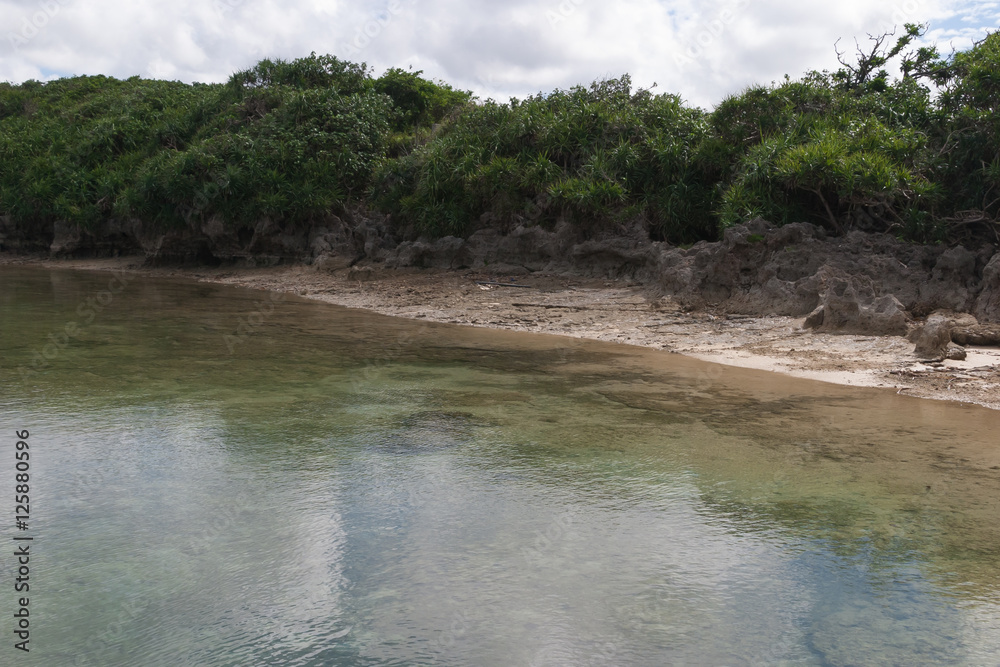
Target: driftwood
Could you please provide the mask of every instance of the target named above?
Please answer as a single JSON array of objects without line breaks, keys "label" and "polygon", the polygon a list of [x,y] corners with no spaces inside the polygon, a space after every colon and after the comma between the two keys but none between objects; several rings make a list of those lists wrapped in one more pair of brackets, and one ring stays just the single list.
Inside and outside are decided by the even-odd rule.
[{"label": "driftwood", "polygon": [[952,341],[960,345],[996,346],[1000,346],[1000,324],[985,325],[981,325],[955,327],[951,331],[951,337]]},{"label": "driftwood", "polygon": [[525,288],[530,288],[533,286],[510,283],[506,283],[489,281],[476,281],[476,285],[495,287],[502,287]]}]

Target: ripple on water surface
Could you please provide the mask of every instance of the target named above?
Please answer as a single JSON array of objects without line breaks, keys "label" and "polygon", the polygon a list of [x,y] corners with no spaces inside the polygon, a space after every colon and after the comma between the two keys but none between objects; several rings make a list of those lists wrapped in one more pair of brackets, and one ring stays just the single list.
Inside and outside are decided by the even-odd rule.
[{"label": "ripple on water surface", "polygon": [[45,565],[32,599],[32,640],[42,664],[145,665],[330,665],[997,664],[1000,642],[1000,458],[995,442],[997,413],[706,365],[670,354],[568,339],[412,323],[287,298],[235,345],[227,341],[261,296],[249,291],[137,278],[44,367],[32,366],[39,344],[78,316],[76,306],[105,285],[106,275],[0,268],[0,404],[6,429],[31,428],[34,521]]}]

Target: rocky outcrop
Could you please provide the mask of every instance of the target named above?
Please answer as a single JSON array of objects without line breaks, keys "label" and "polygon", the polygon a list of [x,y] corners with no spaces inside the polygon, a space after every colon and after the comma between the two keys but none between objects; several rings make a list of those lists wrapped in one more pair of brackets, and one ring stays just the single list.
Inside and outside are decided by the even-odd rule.
[{"label": "rocky outcrop", "polygon": [[400,244],[386,259],[389,266],[486,269],[509,273],[537,271],[629,279],[650,283],[690,308],[717,308],[734,314],[807,316],[807,326],[827,332],[905,335],[912,320],[939,309],[968,312],[979,304],[988,311],[993,306],[983,293],[984,279],[997,281],[997,299],[1000,303],[1000,262],[993,259],[995,250],[991,245],[975,252],[963,247],[924,246],[905,243],[886,235],[853,232],[842,238],[830,238],[822,228],[803,223],[776,227],[761,219],[728,229],[720,242],[703,242],[686,249],[653,242],[639,234],[606,238],[584,238],[575,228],[563,224],[550,231],[537,227],[519,227],[506,234],[494,229],[483,229],[466,239],[447,237],[438,240],[420,239]]},{"label": "rocky outcrop", "polygon": [[944,359],[962,361],[966,359],[968,355],[964,347],[951,342],[947,347],[944,353]]},{"label": "rocky outcrop", "polygon": [[389,226],[386,216],[374,214],[359,210],[351,212],[347,212],[341,217],[331,215],[322,225],[315,228],[309,233],[308,254],[318,269],[329,270],[354,266],[357,262],[366,259],[372,261],[385,261],[396,247],[397,243]]},{"label": "rocky outcrop", "polygon": [[941,315],[932,315],[922,327],[915,329],[913,334],[910,338],[916,345],[914,354],[923,360],[939,360],[946,357],[952,342],[951,333],[954,323],[951,319]]},{"label": "rocky outcrop", "polygon": [[938,361],[944,359],[963,360],[968,356],[964,346],[971,345],[1000,346],[1000,325],[980,325],[975,317],[966,313],[956,313],[948,311],[939,311],[931,315],[923,325],[913,329],[907,337],[916,344],[914,354],[922,359]]},{"label": "rocky outcrop", "polygon": [[133,220],[108,219],[92,227],[84,227],[56,221],[49,235],[36,238],[28,237],[4,219],[0,217],[0,249],[22,252],[46,250],[54,257],[87,257],[142,253],[150,264],[192,263],[205,264],[268,265],[291,262],[314,264],[319,268],[333,270],[350,267],[363,257],[383,261],[396,244],[384,217],[358,210],[346,212],[340,217],[331,214],[312,224],[278,225],[267,219],[259,220],[253,226],[233,227],[214,217],[179,226],[165,226]]},{"label": "rocky outcrop", "polygon": [[10,216],[0,216],[0,251],[19,253],[23,254],[27,253],[46,252],[52,244],[53,236],[50,230],[40,229],[36,227],[25,228],[15,224],[11,221]]},{"label": "rocky outcrop", "polygon": [[[414,241],[405,241],[388,255],[386,262],[389,267],[413,266],[417,267],[453,269],[467,268],[522,272],[571,270],[576,267],[584,271],[581,260],[588,254],[586,250],[576,248],[583,240],[578,231],[568,224],[562,224],[552,232],[536,226],[519,226],[506,233],[489,227],[478,230],[466,239],[450,236],[435,240],[420,238]],[[613,242],[621,239],[608,240]]]},{"label": "rocky outcrop", "polygon": [[903,305],[892,295],[876,296],[871,284],[849,278],[829,282],[820,296],[820,306],[807,317],[804,326],[823,332],[850,334],[883,335],[906,335],[909,319]]},{"label": "rocky outcrop", "polygon": [[910,322],[940,309],[975,313],[983,323],[1000,323],[1000,254],[989,244],[974,248],[907,244],[887,235],[852,232],[842,237],[830,237],[823,229],[805,222],[776,227],[760,219],[725,230],[722,240],[681,248],[650,240],[642,227],[600,236],[564,221],[550,229],[528,224],[505,230],[486,216],[471,236],[430,239],[394,229],[387,217],[358,208],[306,224],[279,226],[266,219],[237,229],[214,218],[168,230],[135,221],[106,221],[93,230],[57,223],[48,237],[29,238],[0,217],[1,247],[23,252],[45,246],[53,255],[68,256],[144,253],[151,263],[185,262],[264,265],[288,262],[306,263],[322,271],[353,270],[380,263],[386,266],[476,270],[511,275],[543,271],[556,274],[624,279],[648,284],[690,308],[716,308],[733,314],[807,316],[806,325],[818,330],[845,333],[904,334]]},{"label": "rocky outcrop", "polygon": [[[842,238],[830,238],[820,229],[804,222],[775,228],[760,219],[728,230],[720,243],[701,243],[688,250],[673,249],[664,254],[663,289],[696,307],[715,306],[734,313],[802,316],[824,307],[823,329],[845,325],[837,330],[851,333],[875,320],[892,330],[901,330],[895,304],[883,298],[892,295],[903,310],[918,317],[943,308],[966,312],[973,307],[981,289],[983,269],[996,249],[989,247],[974,253],[962,247],[950,248],[907,244],[885,235],[853,232]],[[856,312],[857,327],[842,318]],[[818,314],[810,320],[815,324]]]},{"label": "rocky outcrop", "polygon": [[85,228],[77,225],[72,225],[61,221],[54,224],[49,250],[50,254],[57,257],[107,256],[138,253],[142,250],[137,237],[141,226],[133,221],[123,221],[116,219],[107,219],[90,227]]},{"label": "rocky outcrop", "polygon": [[823,230],[808,224],[793,224],[775,229],[760,219],[747,224],[726,230],[722,241],[715,243],[702,242],[687,250],[672,248],[663,253],[661,287],[690,307],[698,308],[715,306],[731,312],[745,314],[781,314],[799,316],[812,312],[819,303],[822,279],[823,257],[815,251],[826,240]]},{"label": "rocky outcrop", "polygon": [[1000,325],[996,324],[968,324],[958,323],[951,331],[951,337],[952,341],[960,345],[1000,346]]},{"label": "rocky outcrop", "polygon": [[983,270],[981,290],[976,301],[973,313],[982,322],[989,322],[1000,323],[1000,253],[996,253]]}]

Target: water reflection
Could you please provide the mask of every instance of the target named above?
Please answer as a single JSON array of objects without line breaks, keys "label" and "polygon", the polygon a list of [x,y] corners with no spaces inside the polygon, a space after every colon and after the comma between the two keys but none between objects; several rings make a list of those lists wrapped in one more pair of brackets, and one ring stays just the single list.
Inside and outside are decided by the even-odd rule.
[{"label": "water reflection", "polygon": [[[1000,473],[993,412],[715,367],[660,353],[575,340],[404,322],[285,298],[235,346],[225,343],[261,300],[260,294],[209,286],[135,279],[85,326],[77,310],[105,288],[107,275],[0,270],[0,404],[6,429],[29,427],[45,448],[36,460],[38,525],[44,527],[48,561],[34,638],[49,664],[335,665],[992,664],[1000,651]],[[78,334],[41,368],[32,367],[33,355],[71,320],[82,323]]]}]

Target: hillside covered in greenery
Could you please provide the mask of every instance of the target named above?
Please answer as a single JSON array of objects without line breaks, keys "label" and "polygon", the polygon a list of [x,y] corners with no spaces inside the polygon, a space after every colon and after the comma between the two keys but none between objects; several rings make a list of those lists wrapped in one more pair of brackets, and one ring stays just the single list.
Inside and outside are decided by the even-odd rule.
[{"label": "hillside covered in greenery", "polygon": [[[922,243],[995,232],[1000,209],[1000,34],[995,32],[969,50],[943,57],[934,48],[910,49],[923,28],[910,25],[903,35],[878,37],[835,72],[815,72],[730,96],[711,111],[685,106],[680,96],[633,89],[628,76],[504,103],[475,100],[471,94],[396,68],[376,78],[367,66],[315,55],[290,62],[266,60],[218,85],[87,76],[0,86],[0,216],[21,230],[50,230],[58,220],[88,228],[105,219],[133,219],[164,228],[197,225],[213,217],[233,229],[251,228],[265,218],[278,225],[307,224],[355,206],[390,214],[395,227],[432,236],[469,234],[486,219],[495,226],[552,225],[563,219],[597,233],[644,225],[652,238],[678,243],[717,238],[722,228],[760,216],[777,223],[810,221],[837,233],[852,229],[883,231]],[[885,68],[899,66],[898,77]]]}]

